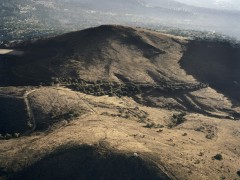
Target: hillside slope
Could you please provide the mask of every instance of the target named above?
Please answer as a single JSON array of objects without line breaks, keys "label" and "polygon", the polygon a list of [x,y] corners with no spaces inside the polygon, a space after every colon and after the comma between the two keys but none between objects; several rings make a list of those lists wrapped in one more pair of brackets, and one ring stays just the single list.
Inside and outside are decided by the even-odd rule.
[{"label": "hillside slope", "polygon": [[188,46],[188,51],[184,55],[180,63],[187,73],[192,75],[199,81],[205,82],[211,85],[215,89],[227,96],[236,103],[239,104],[240,100],[240,70],[239,72],[240,64],[240,47],[234,47],[229,43],[225,42],[219,43],[221,42],[198,41],[196,42],[192,41]]},{"label": "hillside slope", "polygon": [[[239,121],[234,121],[227,119],[220,119],[189,112],[183,117],[181,112],[174,110],[166,110],[159,108],[155,108],[144,106],[135,102],[131,98],[123,97],[120,98],[116,97],[102,96],[98,97],[70,91],[69,89],[57,87],[43,87],[32,93],[29,97],[30,103],[36,117],[36,129],[29,135],[20,134],[20,137],[0,139],[1,146],[0,147],[0,177],[10,177],[14,174],[15,179],[19,179],[34,178],[37,174],[39,179],[52,179],[49,177],[63,177],[75,179],[79,177],[90,177],[95,174],[105,178],[115,177],[119,174],[118,178],[123,179],[134,176],[144,179],[152,178],[161,179],[156,175],[155,170],[162,174],[160,177],[175,179],[189,180],[194,179],[218,179],[225,177],[228,179],[238,179],[240,148],[239,142],[240,132],[239,130],[240,126]],[[72,100],[74,105],[78,100],[77,108],[86,109],[78,117],[68,118],[63,116],[52,124],[52,119],[39,119],[39,114],[46,115],[46,111],[51,111],[52,107],[55,107],[54,113],[60,106],[60,115],[65,106],[70,106]],[[40,130],[38,125],[51,125],[48,129]],[[112,171],[101,168],[105,163]],[[218,153],[223,157],[218,160],[214,158]],[[152,171],[151,163],[155,164],[156,169]],[[82,147],[86,143],[90,148]],[[59,96],[59,102],[54,98]],[[88,168],[82,166],[83,162]],[[63,99],[69,100],[64,103]],[[119,168],[119,163],[123,165]],[[90,149],[96,149],[94,152]]]},{"label": "hillside slope", "polygon": [[[101,26],[99,27],[71,33],[46,40],[36,42],[32,44],[27,44],[26,47],[18,47],[24,49],[25,55],[15,63],[19,63],[15,69],[16,73],[25,77],[33,77],[37,79],[48,79],[51,77],[63,77],[78,78],[90,81],[102,80],[116,82],[121,82],[120,76],[124,76],[124,78],[134,82],[157,83],[157,80],[152,79],[150,74],[156,74],[156,79],[162,79],[166,80],[170,79],[183,80],[184,71],[181,70],[177,62],[181,58],[183,49],[182,45],[187,42],[183,39],[178,39],[161,34],[128,27],[114,26]],[[171,62],[171,68],[169,65]],[[190,78],[188,80],[194,80]]]},{"label": "hillside slope", "polygon": [[[11,72],[8,77],[12,80],[11,84],[22,85],[32,85],[57,83],[64,84],[76,90],[89,94],[102,95],[106,94],[119,96],[123,95],[132,96],[139,102],[153,106],[169,108],[174,108],[202,113],[219,117],[232,116],[235,118],[239,118],[238,106],[232,109],[232,102],[235,106],[239,101],[239,74],[237,70],[240,66],[238,60],[240,50],[226,43],[216,42],[208,43],[211,48],[205,48],[207,42],[203,43],[199,42],[195,43],[180,37],[176,37],[147,30],[121,26],[104,25],[99,27],[84,30],[66,34],[49,39],[23,43],[15,47],[24,51],[25,53],[23,57],[7,61],[11,67]],[[209,111],[214,111],[218,113],[209,113]],[[216,53],[220,50],[223,54]],[[222,77],[223,73],[228,75]],[[230,58],[232,62],[228,62]]]},{"label": "hillside slope", "polygon": [[[210,41],[191,41],[187,39],[138,28],[107,25],[61,35],[53,38],[17,44],[12,48],[25,52],[22,56],[15,57],[6,55],[0,57],[0,80],[0,179],[31,179],[37,176],[41,179],[61,178],[82,179],[96,178],[94,175],[104,179],[129,179],[136,177],[147,179],[239,179],[240,149],[239,139],[240,135],[239,78],[239,47],[234,47],[225,42]],[[108,169],[102,167],[106,165]]]}]

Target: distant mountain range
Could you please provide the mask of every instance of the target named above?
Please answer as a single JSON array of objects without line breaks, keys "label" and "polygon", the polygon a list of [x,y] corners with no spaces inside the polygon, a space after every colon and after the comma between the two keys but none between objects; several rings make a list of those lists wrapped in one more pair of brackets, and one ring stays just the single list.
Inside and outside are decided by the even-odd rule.
[{"label": "distant mountain range", "polygon": [[7,40],[24,39],[62,33],[81,29],[92,26],[104,24],[121,24],[148,27],[158,30],[167,27],[182,29],[216,32],[239,38],[240,38],[239,30],[240,26],[239,20],[240,16],[240,11],[234,10],[233,11],[221,9],[212,9],[194,6],[171,0],[123,0],[119,1],[115,0],[48,0],[2,0],[0,6],[0,41]]}]

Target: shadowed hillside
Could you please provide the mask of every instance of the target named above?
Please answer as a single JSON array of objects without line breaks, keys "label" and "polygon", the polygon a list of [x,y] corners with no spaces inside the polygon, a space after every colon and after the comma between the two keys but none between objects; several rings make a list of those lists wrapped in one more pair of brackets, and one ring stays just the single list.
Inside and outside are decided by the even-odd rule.
[{"label": "shadowed hillside", "polygon": [[192,75],[198,80],[209,84],[213,88],[230,98],[233,102],[238,103],[240,102],[240,47],[233,47],[230,43],[224,42],[196,41],[192,41],[188,46],[188,50],[184,54],[183,58],[180,62],[182,66],[186,71],[187,73]]},{"label": "shadowed hillside", "polygon": [[144,161],[139,157],[135,157],[131,155],[126,155],[115,152],[111,152],[109,149],[105,149],[101,148],[83,145],[84,146],[68,147],[62,147],[62,149],[59,149],[31,166],[18,173],[9,179],[24,179],[28,180],[36,178],[40,180],[51,179],[71,179],[75,180],[80,179],[90,179],[94,180],[101,179],[114,179],[118,180],[127,179],[135,180],[140,179],[166,180],[170,179],[167,175],[162,172],[153,164],[149,162]]}]

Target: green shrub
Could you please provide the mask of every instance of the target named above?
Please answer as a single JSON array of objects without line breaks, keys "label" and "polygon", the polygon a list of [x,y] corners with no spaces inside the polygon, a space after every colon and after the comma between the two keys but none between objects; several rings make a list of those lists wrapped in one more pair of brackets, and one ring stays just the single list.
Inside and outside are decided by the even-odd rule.
[{"label": "green shrub", "polygon": [[220,154],[216,154],[213,158],[220,161],[221,160],[223,159],[222,155]]},{"label": "green shrub", "polygon": [[174,114],[171,119],[171,123],[169,125],[170,128],[177,126],[185,122],[186,120],[185,116],[186,114],[187,113],[183,112],[179,114]]},{"label": "green shrub", "polygon": [[155,123],[151,122],[152,123],[148,123],[143,127],[147,128],[150,128],[155,127]]}]

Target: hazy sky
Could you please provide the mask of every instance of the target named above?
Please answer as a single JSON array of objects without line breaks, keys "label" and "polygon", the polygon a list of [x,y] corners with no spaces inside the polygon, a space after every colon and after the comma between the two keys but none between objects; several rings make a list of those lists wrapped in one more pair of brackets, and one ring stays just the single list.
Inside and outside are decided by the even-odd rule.
[{"label": "hazy sky", "polygon": [[187,4],[196,6],[212,8],[219,9],[223,9],[236,10],[240,10],[240,0],[174,0],[177,1],[182,2]]}]

